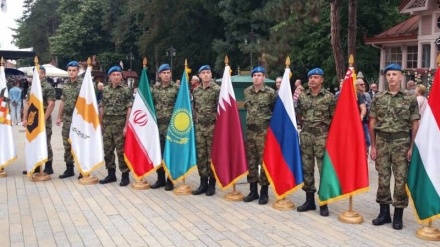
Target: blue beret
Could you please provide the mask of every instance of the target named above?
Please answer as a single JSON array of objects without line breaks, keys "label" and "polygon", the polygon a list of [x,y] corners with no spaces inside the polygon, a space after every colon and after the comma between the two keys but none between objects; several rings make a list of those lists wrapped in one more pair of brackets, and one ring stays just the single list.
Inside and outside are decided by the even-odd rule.
[{"label": "blue beret", "polygon": [[[46,71],[45,66],[44,68],[41,64],[39,67],[39,70]],[[34,69],[32,70],[35,70],[35,66]]]},{"label": "blue beret", "polygon": [[384,73],[385,73],[389,70],[403,71],[402,70],[402,69],[400,65],[398,64],[393,64],[395,63],[391,64],[386,67],[385,66]]},{"label": "blue beret", "polygon": [[258,73],[259,72],[265,74],[265,69],[262,67],[260,66],[256,66],[258,67],[253,68],[251,72],[251,76],[253,76],[254,73]]},{"label": "blue beret", "polygon": [[80,67],[79,63],[76,61],[73,61],[69,62],[66,66],[66,68],[71,67]]},{"label": "blue beret", "polygon": [[204,70],[211,70],[211,67],[208,65],[204,65],[200,67],[198,71],[198,73],[200,73]]},{"label": "blue beret", "polygon": [[116,65],[116,66],[111,67],[108,71],[107,75],[109,76],[111,73],[116,72],[122,72],[122,71],[121,67]]},{"label": "blue beret", "polygon": [[170,65],[168,64],[163,64],[159,67],[158,72],[159,73],[166,70],[170,70]]},{"label": "blue beret", "polygon": [[310,77],[312,75],[319,75],[323,76],[324,74],[323,70],[320,68],[315,68],[311,70],[308,72],[308,77]]}]

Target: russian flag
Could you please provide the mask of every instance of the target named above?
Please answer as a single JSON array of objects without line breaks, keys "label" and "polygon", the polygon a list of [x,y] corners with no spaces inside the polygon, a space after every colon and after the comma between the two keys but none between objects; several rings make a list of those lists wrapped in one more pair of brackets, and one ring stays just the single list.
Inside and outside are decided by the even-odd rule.
[{"label": "russian flag", "polygon": [[289,79],[291,73],[289,68],[286,68],[276,101],[275,106],[267,134],[263,157],[263,166],[272,185],[277,199],[283,199],[289,194],[295,191],[303,182],[303,178],[300,152],[299,139],[295,114]]}]

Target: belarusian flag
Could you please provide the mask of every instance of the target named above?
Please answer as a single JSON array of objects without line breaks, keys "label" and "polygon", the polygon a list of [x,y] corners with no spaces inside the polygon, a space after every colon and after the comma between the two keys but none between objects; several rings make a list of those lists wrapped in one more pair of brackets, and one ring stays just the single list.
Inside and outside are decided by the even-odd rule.
[{"label": "belarusian flag", "polygon": [[134,101],[127,127],[124,150],[125,161],[136,178],[141,179],[160,165],[162,161],[158,126],[157,123],[156,116],[145,67],[144,67],[140,78],[138,90],[136,95]]},{"label": "belarusian flag", "polygon": [[319,195],[320,205],[324,205],[343,198],[369,190],[368,168],[367,163],[366,144],[357,101],[356,92],[354,86],[355,76],[353,71],[350,68],[347,72],[341,92],[332,121],[329,132],[326,145],[326,149],[324,154],[322,171],[319,189]]},{"label": "belarusian flag", "polygon": [[419,221],[425,222],[431,219],[440,217],[440,160],[439,158],[440,150],[440,70],[439,67],[436,72],[431,91],[429,96],[428,103],[422,116],[417,134],[415,138],[411,161],[409,167],[407,183],[407,188],[413,203]]}]

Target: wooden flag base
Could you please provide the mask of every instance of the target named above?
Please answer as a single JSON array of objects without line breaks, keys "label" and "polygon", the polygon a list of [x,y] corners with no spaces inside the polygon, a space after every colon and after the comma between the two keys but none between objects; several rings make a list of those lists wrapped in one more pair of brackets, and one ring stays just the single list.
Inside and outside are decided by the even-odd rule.
[{"label": "wooden flag base", "polygon": [[33,182],[41,182],[51,180],[51,179],[50,175],[47,174],[43,172],[39,173],[37,173],[33,174],[32,179]]},{"label": "wooden flag base", "polygon": [[145,190],[150,188],[150,184],[149,186],[148,182],[145,182],[141,180],[137,180],[139,181],[136,181],[131,185],[132,189],[137,190]]},{"label": "wooden flag base", "polygon": [[431,241],[440,241],[440,230],[435,227],[432,226],[432,220],[430,220],[428,226],[424,226],[416,231],[416,236],[421,239]]},{"label": "wooden flag base", "polygon": [[192,190],[188,185],[184,184],[183,184],[179,186],[173,190],[174,194],[179,195],[188,195],[192,194]]},{"label": "wooden flag base", "polygon": [[346,211],[341,214],[340,214],[338,218],[340,222],[351,224],[360,224],[364,222],[364,221],[363,217],[356,212],[354,211]]},{"label": "wooden flag base", "polygon": [[1,169],[0,172],[0,178],[7,177],[8,176],[6,172],[5,173],[4,169]]},{"label": "wooden flag base", "polygon": [[84,185],[90,185],[97,184],[98,182],[98,178],[93,176],[87,175],[83,175],[83,179],[82,177],[78,182],[79,184]]},{"label": "wooden flag base", "polygon": [[230,192],[226,194],[224,198],[229,201],[242,201],[244,197],[244,196],[241,192],[236,190],[236,186],[234,182],[233,186],[233,190]]},{"label": "wooden flag base", "polygon": [[290,200],[288,200],[284,198],[285,199],[278,200],[272,204],[272,207],[278,210],[283,211],[287,211],[292,210],[296,208],[295,204]]}]

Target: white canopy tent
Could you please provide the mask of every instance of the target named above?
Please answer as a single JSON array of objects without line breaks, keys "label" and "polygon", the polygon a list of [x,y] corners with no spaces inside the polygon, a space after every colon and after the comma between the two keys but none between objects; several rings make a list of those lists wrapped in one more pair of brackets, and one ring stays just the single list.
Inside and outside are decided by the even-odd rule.
[{"label": "white canopy tent", "polygon": [[[43,64],[45,65],[41,65],[46,69],[46,76],[51,77],[68,77],[68,75],[67,71],[60,69],[50,64]],[[33,73],[34,67],[23,67],[17,69],[23,72],[28,76],[33,76]]]}]

